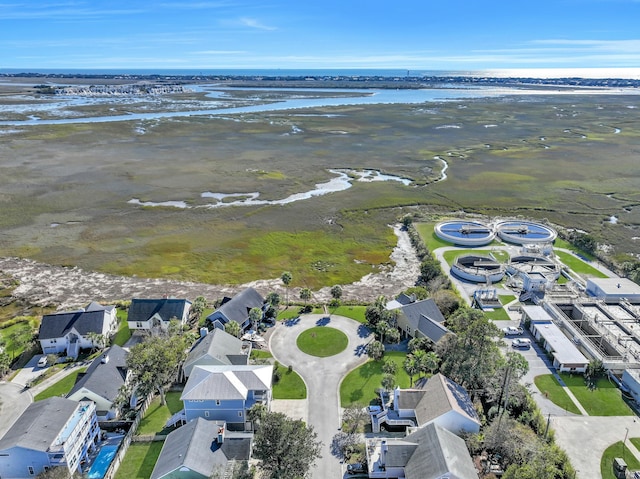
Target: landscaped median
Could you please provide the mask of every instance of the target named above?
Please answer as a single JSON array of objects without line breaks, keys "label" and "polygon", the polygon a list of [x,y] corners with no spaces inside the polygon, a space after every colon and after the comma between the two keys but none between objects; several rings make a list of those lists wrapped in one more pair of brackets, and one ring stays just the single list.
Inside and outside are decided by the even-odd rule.
[{"label": "landscaped median", "polygon": [[[567,373],[560,374],[562,380],[587,412],[590,416],[626,416],[633,415],[633,411],[624,401],[618,388],[606,378],[601,378],[597,380],[595,388],[591,389],[587,386],[583,375],[571,375]],[[534,377],[534,382],[541,393],[555,404],[570,412],[581,414],[577,408],[552,374]]]}]

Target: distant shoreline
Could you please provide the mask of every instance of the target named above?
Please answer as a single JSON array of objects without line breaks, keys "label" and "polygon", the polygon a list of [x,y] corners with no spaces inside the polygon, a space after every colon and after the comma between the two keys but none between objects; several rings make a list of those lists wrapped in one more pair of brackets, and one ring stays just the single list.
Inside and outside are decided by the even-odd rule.
[{"label": "distant shoreline", "polygon": [[435,88],[451,88],[455,85],[465,88],[473,86],[538,87],[563,87],[640,88],[640,79],[610,78],[576,78],[572,77],[556,78],[471,76],[465,74],[453,75],[403,76],[334,74],[302,75],[218,74],[209,75],[177,74],[113,74],[91,73],[22,73],[0,73],[0,87],[4,85],[21,85],[54,83],[61,85],[66,83],[102,85],[127,84],[146,82],[161,84],[187,84],[218,83],[231,87],[271,88],[275,87],[298,88],[355,88],[362,89],[373,88],[412,89]]}]

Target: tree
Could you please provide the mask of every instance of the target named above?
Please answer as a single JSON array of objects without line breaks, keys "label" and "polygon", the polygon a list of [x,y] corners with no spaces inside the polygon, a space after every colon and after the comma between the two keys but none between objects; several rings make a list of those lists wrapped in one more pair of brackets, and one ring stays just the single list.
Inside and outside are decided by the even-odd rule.
[{"label": "tree", "polygon": [[36,479],[79,479],[83,476],[77,471],[71,473],[66,466],[59,466],[57,467],[52,467],[36,476]]},{"label": "tree", "polygon": [[394,388],[396,380],[395,376],[392,374],[384,374],[381,383],[382,387],[387,391],[391,391]]},{"label": "tree", "polygon": [[265,300],[267,303],[277,310],[279,306],[281,299],[279,294],[275,292],[270,292],[267,296]]},{"label": "tree", "polygon": [[242,331],[241,327],[239,323],[233,320],[231,320],[225,324],[224,327],[225,332],[237,338],[239,338],[242,332]]},{"label": "tree", "polygon": [[256,307],[257,308],[252,308],[249,312],[249,318],[251,326],[251,329],[256,330],[259,323],[262,318],[262,311],[261,309]]},{"label": "tree", "polygon": [[361,404],[354,404],[344,409],[342,417],[343,426],[342,430],[348,433],[354,433],[361,432],[366,424],[369,422],[369,415]]},{"label": "tree", "polygon": [[384,360],[382,366],[382,371],[387,374],[395,375],[397,373],[398,367],[397,363],[391,360]]},{"label": "tree", "polygon": [[285,286],[286,290],[286,294],[285,301],[287,307],[289,303],[288,296],[288,288],[292,281],[292,275],[290,272],[286,271],[287,272],[283,272],[281,276],[281,280]]},{"label": "tree", "polygon": [[439,262],[433,258],[428,258],[422,262],[420,267],[421,277],[421,283],[427,283],[431,280],[442,274]]},{"label": "tree", "polygon": [[147,341],[137,344],[131,348],[126,360],[127,366],[131,373],[138,390],[142,395],[146,395],[155,390],[159,393],[162,406],[166,404],[165,393],[166,386],[176,378],[180,366],[186,357],[186,345],[183,337],[176,335],[150,337]]},{"label": "tree", "polygon": [[460,307],[460,299],[453,291],[446,289],[440,289],[433,294],[433,299],[436,305],[445,318],[447,318]]},{"label": "tree", "polygon": [[3,352],[0,352],[0,378],[6,374],[10,369],[10,368],[12,361],[10,357],[7,353]]},{"label": "tree", "polygon": [[317,439],[317,435],[312,426],[307,426],[302,420],[290,418],[283,413],[271,412],[264,415],[260,427],[254,437],[253,457],[260,460],[260,466],[268,479],[301,479],[305,477],[316,460],[321,457],[321,442]]},{"label": "tree", "polygon": [[332,438],[332,442],[330,448],[332,454],[341,460],[347,460],[350,455],[360,441],[360,435],[344,431],[340,431]]},{"label": "tree", "polygon": [[312,297],[312,293],[310,289],[308,288],[302,288],[300,291],[300,297],[304,302],[306,308],[307,302]]},{"label": "tree", "polygon": [[339,285],[334,285],[330,290],[331,295],[333,299],[338,300],[340,300],[342,296],[343,292],[342,287]]},{"label": "tree", "polygon": [[399,343],[401,338],[399,330],[395,327],[391,327],[386,331],[386,336],[387,342],[391,344],[395,344]]},{"label": "tree", "polygon": [[440,362],[440,358],[435,352],[431,351],[425,354],[424,359],[424,367],[432,376],[438,368]]},{"label": "tree", "polygon": [[383,357],[385,349],[384,344],[379,341],[375,341],[370,342],[366,347],[366,352],[369,357],[375,361],[379,360]]},{"label": "tree", "polygon": [[403,363],[403,366],[410,378],[410,387],[414,386],[413,385],[413,377],[419,373],[419,366],[415,358],[412,354],[408,354]]},{"label": "tree", "polygon": [[426,352],[432,351],[434,347],[434,343],[430,338],[424,337],[415,337],[408,341],[408,348],[409,352],[413,353],[417,350],[423,350]]},{"label": "tree", "polygon": [[202,296],[197,296],[191,306],[190,313],[197,323],[200,319],[202,314],[207,307],[207,303],[206,299]]},{"label": "tree", "polygon": [[592,359],[587,366],[584,375],[586,383],[589,389],[595,389],[596,387],[597,379],[602,376],[606,373],[606,369],[603,364],[601,360],[597,359]]},{"label": "tree", "polygon": [[262,420],[268,412],[266,405],[262,403],[256,403],[247,411],[247,419],[252,422],[254,431],[258,430]]}]

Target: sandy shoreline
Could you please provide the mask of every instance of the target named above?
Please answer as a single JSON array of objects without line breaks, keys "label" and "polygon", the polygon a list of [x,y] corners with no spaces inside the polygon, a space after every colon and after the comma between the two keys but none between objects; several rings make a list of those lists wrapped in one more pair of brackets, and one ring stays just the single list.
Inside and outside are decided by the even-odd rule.
[{"label": "sandy shoreline", "polygon": [[[138,297],[160,297],[164,295],[192,300],[199,295],[210,301],[233,295],[251,285],[265,297],[269,292],[277,292],[284,297],[285,291],[280,278],[259,280],[239,285],[218,285],[157,279],[119,276],[84,270],[78,267],[62,267],[20,258],[0,258],[0,272],[17,280],[19,284],[13,292],[13,296],[37,305],[55,305],[60,311],[84,306],[92,301],[110,302]],[[343,301],[363,303],[372,302],[381,295],[391,298],[414,284],[418,277],[420,264],[406,232],[396,225],[393,229],[399,240],[390,257],[394,265],[380,272],[368,274],[356,283],[343,285]],[[331,300],[330,285],[313,292],[313,301],[320,304]],[[300,288],[291,288],[288,294],[291,300],[297,300]]]}]

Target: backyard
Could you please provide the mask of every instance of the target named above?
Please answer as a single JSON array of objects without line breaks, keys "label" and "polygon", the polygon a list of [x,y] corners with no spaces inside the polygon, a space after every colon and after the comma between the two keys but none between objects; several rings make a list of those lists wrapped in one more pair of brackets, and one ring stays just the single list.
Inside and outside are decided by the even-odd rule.
[{"label": "backyard", "polygon": [[[376,391],[380,388],[384,374],[382,370],[383,361],[377,361],[369,360],[369,361],[350,372],[343,380],[340,386],[340,399],[342,408],[357,404],[369,404],[378,397]],[[403,367],[403,363],[406,357],[406,353],[399,351],[385,352],[384,359],[397,363],[396,384],[402,388],[410,388],[410,379]],[[417,378],[418,377],[414,377],[414,382]]]},{"label": "backyard", "polygon": [[135,442],[131,444],[127,451],[123,461],[120,465],[114,479],[149,479],[163,446],[164,441],[156,441],[154,442]]},{"label": "backyard", "polygon": [[161,405],[159,395],[153,399],[140,423],[137,433],[138,435],[167,434],[171,430],[165,430],[165,425],[168,419],[174,414],[183,409],[183,404],[180,398],[181,392],[174,391],[166,392],[166,405]]}]

